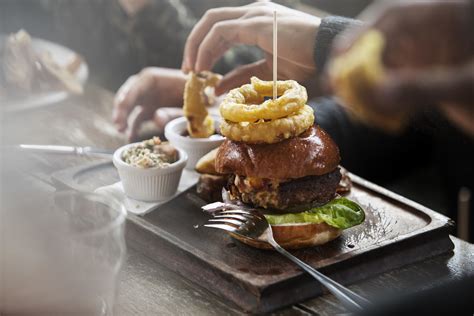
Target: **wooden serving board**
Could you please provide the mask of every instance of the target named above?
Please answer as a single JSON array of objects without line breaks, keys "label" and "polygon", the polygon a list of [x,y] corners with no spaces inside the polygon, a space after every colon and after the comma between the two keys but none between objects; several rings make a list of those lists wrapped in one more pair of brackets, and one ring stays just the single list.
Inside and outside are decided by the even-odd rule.
[{"label": "wooden serving board", "polygon": [[[238,242],[222,231],[202,227],[209,216],[201,211],[196,203],[195,187],[192,187],[172,200],[160,206],[154,211],[142,217],[129,215],[127,225],[127,240],[129,245],[151,258],[248,312],[267,312],[314,297],[322,293],[323,289],[318,282],[276,252],[254,249]],[[444,216],[352,174],[353,187],[349,198],[355,200],[365,209],[366,219],[363,224],[344,231],[341,237],[323,246],[294,251],[293,254],[324,273],[345,285],[392,269],[452,250],[454,246],[448,236],[453,227],[452,221]],[[52,175],[57,184],[80,190],[93,190],[99,186],[113,183],[119,179],[111,163],[102,163],[64,170]]]}]

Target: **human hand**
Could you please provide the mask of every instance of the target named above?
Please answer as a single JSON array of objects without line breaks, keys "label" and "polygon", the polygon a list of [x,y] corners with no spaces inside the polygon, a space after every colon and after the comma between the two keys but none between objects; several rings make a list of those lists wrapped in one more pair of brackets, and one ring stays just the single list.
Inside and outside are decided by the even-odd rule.
[{"label": "human hand", "polygon": [[381,32],[385,39],[385,45],[382,56],[382,61],[384,68],[384,79],[375,86],[367,88],[365,97],[367,106],[378,112],[389,116],[404,111],[414,111],[417,107],[432,104],[439,106],[453,122],[474,135],[474,128],[472,124],[474,113],[472,102],[474,98],[474,43],[471,32],[472,18],[468,1],[436,1],[396,2],[378,4],[370,7],[360,17],[367,22],[365,26],[359,29],[349,31],[336,39],[333,57],[340,56],[349,50],[358,39],[370,29],[375,29]]},{"label": "human hand", "polygon": [[[179,115],[181,110],[176,107],[182,107],[184,86],[186,82],[186,75],[177,69],[172,69],[151,67],[144,69],[139,73],[128,78],[126,82],[121,86],[116,94],[114,101],[113,120],[120,132],[124,132],[128,128],[128,137],[130,141],[135,139],[141,125],[144,121],[153,119],[156,125],[161,129],[171,119]],[[130,114],[135,107],[139,108],[136,115],[132,118],[129,126],[128,122]]]},{"label": "human hand", "polygon": [[278,76],[280,80],[291,79],[303,82],[313,77],[316,69],[313,59],[313,52],[316,35],[320,22],[320,18],[270,2],[257,2],[252,4],[240,7],[227,7],[212,9],[208,11],[193,29],[186,42],[182,67],[184,72],[210,70],[217,60],[230,48],[239,44],[254,45],[259,47],[265,54],[265,58],[252,64],[241,66],[226,74],[216,88],[216,94],[221,94],[226,91],[249,81],[251,76],[256,76],[265,80],[272,80],[272,58],[273,11],[277,10],[278,24]]}]

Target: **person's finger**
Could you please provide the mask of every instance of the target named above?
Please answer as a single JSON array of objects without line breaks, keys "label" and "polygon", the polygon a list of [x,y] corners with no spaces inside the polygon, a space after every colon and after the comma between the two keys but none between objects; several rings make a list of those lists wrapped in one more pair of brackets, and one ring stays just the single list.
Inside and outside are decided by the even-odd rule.
[{"label": "person's finger", "polygon": [[124,131],[127,127],[128,116],[135,106],[139,105],[154,86],[154,81],[153,76],[150,76],[148,70],[142,70],[140,74],[131,77],[126,82],[119,90],[114,101],[114,110],[113,117],[119,131]]},{"label": "person's finger", "polygon": [[270,80],[272,75],[266,60],[262,58],[262,60],[249,64],[238,67],[226,74],[215,88],[215,95],[221,95],[229,90],[242,85],[249,82],[252,76],[256,76],[264,80]]},{"label": "person's finger", "polygon": [[156,126],[162,131],[168,122],[176,118],[183,116],[183,112],[182,108],[171,108],[167,107],[165,108],[161,108],[157,110],[156,110],[154,115],[153,120]]},{"label": "person's finger", "polygon": [[135,105],[135,101],[137,97],[137,92],[134,86],[138,82],[138,77],[139,76],[135,75],[128,78],[125,83],[121,86],[115,96],[114,101],[113,116],[113,121],[116,125],[119,131],[123,132],[127,127],[127,119],[129,114]]},{"label": "person's finger", "polygon": [[200,44],[215,23],[222,21],[236,19],[244,15],[249,8],[244,7],[225,7],[221,8],[217,8],[208,10],[201,19],[194,27],[186,41],[183,58],[182,71],[187,72],[194,70],[198,49]]},{"label": "person's finger", "polygon": [[135,141],[137,138],[142,123],[147,120],[150,119],[152,114],[149,109],[144,107],[140,106],[135,117],[132,119],[128,133],[128,140],[131,141]]},{"label": "person's finger", "polygon": [[258,39],[258,33],[256,30],[264,23],[267,18],[265,17],[258,17],[254,18],[241,20],[231,20],[219,22],[214,25],[202,42],[199,47],[196,59],[195,69],[197,72],[205,70],[210,70],[214,64],[229,48],[238,44],[257,45]]}]

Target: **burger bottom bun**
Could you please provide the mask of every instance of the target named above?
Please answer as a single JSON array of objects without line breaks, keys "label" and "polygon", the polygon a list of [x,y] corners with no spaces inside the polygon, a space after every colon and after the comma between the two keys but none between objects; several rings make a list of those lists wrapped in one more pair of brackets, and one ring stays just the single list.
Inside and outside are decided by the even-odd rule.
[{"label": "burger bottom bun", "polygon": [[[342,232],[342,229],[335,228],[325,223],[310,223],[308,224],[294,224],[278,225],[272,226],[273,236],[276,242],[285,249],[294,249],[305,248],[324,244],[340,236]],[[273,247],[268,243],[262,240],[252,239],[233,233],[228,233],[234,238],[250,246],[261,249],[273,249]]]}]

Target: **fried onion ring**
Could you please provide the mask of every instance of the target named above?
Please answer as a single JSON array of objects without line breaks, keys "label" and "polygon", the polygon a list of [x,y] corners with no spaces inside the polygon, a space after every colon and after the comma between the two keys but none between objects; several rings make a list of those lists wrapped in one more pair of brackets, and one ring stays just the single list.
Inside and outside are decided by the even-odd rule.
[{"label": "fried onion ring", "polygon": [[221,116],[228,121],[233,122],[254,122],[261,119],[266,120],[273,120],[283,118],[293,114],[300,110],[305,106],[307,99],[307,93],[305,88],[293,80],[281,81],[277,81],[277,94],[280,95],[276,100],[271,99],[264,101],[265,97],[271,96],[273,92],[273,82],[261,80],[252,76],[250,84],[246,84],[229,92],[221,104],[220,109]]},{"label": "fried onion ring", "polygon": [[221,134],[234,141],[242,141],[248,143],[275,143],[291,137],[294,137],[299,135],[313,125],[314,121],[314,115],[313,110],[309,105],[304,105],[301,109],[294,114],[287,117],[266,121],[268,120],[259,120],[256,122],[241,122],[237,123],[226,120],[221,123]]},{"label": "fried onion ring", "polygon": [[207,106],[209,106],[209,99],[205,94],[205,89],[208,87],[214,87],[221,78],[221,76],[207,71],[196,74],[191,72],[187,82],[186,83],[184,93],[184,104],[183,106],[184,114],[188,121],[187,129],[190,137],[197,138],[206,138],[215,133],[214,120],[208,115]]}]

